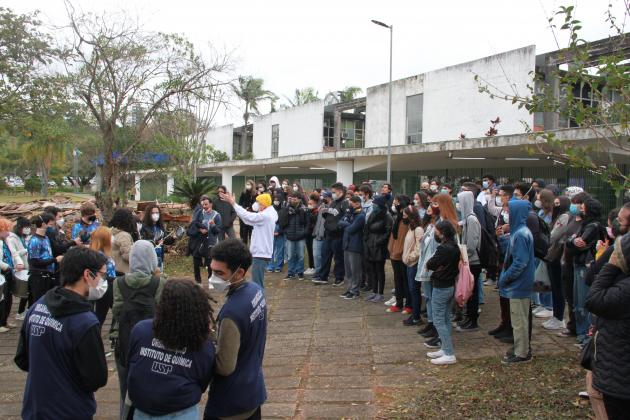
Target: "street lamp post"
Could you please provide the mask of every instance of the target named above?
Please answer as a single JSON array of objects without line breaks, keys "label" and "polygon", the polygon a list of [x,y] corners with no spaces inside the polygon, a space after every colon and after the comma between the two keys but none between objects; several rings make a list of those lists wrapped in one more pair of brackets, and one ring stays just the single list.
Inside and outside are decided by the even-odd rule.
[{"label": "street lamp post", "polygon": [[390,50],[389,73],[389,82],[388,105],[388,133],[387,156],[387,182],[391,184],[391,132],[392,110],[392,73],[393,51],[393,25],[388,25],[382,22],[375,20],[371,20],[374,24],[390,29]]}]

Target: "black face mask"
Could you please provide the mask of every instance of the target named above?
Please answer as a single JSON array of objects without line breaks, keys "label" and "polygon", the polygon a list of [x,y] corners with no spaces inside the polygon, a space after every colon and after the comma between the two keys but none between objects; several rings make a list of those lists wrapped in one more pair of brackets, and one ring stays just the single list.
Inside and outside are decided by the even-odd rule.
[{"label": "black face mask", "polygon": [[437,243],[441,244],[442,242],[442,238],[437,235],[434,235],[434,238]]},{"label": "black face mask", "polygon": [[91,215],[93,216],[90,216],[87,218],[89,222],[95,222],[97,218],[96,219],[96,215]]}]

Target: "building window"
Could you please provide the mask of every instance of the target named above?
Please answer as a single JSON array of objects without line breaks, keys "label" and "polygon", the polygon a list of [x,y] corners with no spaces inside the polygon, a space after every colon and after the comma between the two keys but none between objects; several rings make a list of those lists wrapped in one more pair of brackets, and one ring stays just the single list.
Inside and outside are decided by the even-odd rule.
[{"label": "building window", "polygon": [[418,95],[408,96],[406,106],[407,113],[406,118],[406,131],[407,129],[406,140],[406,144],[418,144],[422,143],[422,124],[423,102],[423,93]]},{"label": "building window", "polygon": [[334,118],[325,118],[324,121],[323,138],[324,136],[324,147],[334,147]]},{"label": "building window", "polygon": [[341,125],[341,148],[364,148],[364,120],[342,120]]},{"label": "building window", "polygon": [[273,158],[278,157],[279,145],[279,126],[280,125],[276,124],[272,125],[272,129],[271,150],[271,157]]}]

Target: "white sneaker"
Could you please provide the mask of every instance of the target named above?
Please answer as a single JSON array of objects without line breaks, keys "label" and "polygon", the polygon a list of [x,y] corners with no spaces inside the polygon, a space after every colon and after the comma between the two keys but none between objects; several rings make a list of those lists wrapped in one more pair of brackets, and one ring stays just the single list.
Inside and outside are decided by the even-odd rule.
[{"label": "white sneaker", "polygon": [[550,330],[560,330],[565,328],[565,322],[557,319],[558,318],[552,317],[546,321],[542,324],[543,328]]},{"label": "white sneaker", "polygon": [[532,314],[534,315],[543,310],[545,310],[545,308],[541,306],[535,306],[532,310]]},{"label": "white sneaker", "polygon": [[4,333],[10,331],[10,329],[4,326],[1,326],[0,329],[0,333]]},{"label": "white sneaker", "polygon": [[549,318],[553,316],[553,311],[549,310],[543,308],[543,309],[537,312],[536,311],[535,317],[540,318]]},{"label": "white sneaker", "polygon": [[396,304],[396,297],[392,297],[392,298],[384,303],[387,306],[392,306]]},{"label": "white sneaker", "polygon": [[442,350],[437,350],[439,351],[432,352],[428,352],[427,355],[430,359],[436,359],[441,357],[445,355],[444,354]]},{"label": "white sneaker", "polygon": [[497,281],[489,279],[483,282],[484,286],[496,286],[497,282]]},{"label": "white sneaker", "polygon": [[23,320],[25,319],[25,315],[26,311],[25,311],[21,313],[17,313],[15,317],[16,320]]},{"label": "white sneaker", "polygon": [[431,359],[431,363],[437,365],[444,365],[455,364],[456,362],[456,357],[453,355],[447,356],[449,355],[442,355],[441,357],[433,359]]},{"label": "white sneaker", "polygon": [[309,276],[315,274],[315,270],[312,268],[308,268],[310,269],[305,270],[304,275],[308,275]]}]

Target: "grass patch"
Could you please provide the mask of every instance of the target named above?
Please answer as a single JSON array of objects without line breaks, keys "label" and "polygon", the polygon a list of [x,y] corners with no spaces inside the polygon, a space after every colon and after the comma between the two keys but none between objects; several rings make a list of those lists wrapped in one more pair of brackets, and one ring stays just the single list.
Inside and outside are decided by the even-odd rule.
[{"label": "grass patch", "polygon": [[193,267],[193,261],[192,257],[188,257],[184,255],[181,255],[169,253],[170,254],[166,254],[165,265],[165,272],[167,276],[171,278],[178,277],[187,277],[194,278]]},{"label": "grass patch", "polygon": [[419,372],[423,372],[427,380],[405,388],[386,388],[379,393],[380,407],[378,418],[438,418],[447,416],[451,418],[551,419],[560,418],[588,418],[590,411],[588,400],[580,400],[577,393],[585,389],[585,372],[579,365],[577,355],[568,353],[558,355],[546,355],[537,357],[529,364],[518,366],[503,366],[497,358],[490,358],[462,362],[446,367],[435,367],[425,362],[417,362]]}]

